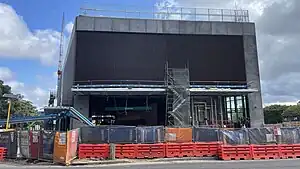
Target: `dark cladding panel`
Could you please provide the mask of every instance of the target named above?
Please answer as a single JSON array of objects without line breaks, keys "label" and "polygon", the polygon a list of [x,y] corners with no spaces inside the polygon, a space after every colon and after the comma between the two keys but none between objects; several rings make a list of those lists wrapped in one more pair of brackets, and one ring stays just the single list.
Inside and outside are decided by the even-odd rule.
[{"label": "dark cladding panel", "polygon": [[170,36],[167,36],[167,55],[168,59],[169,67],[176,68],[183,68],[187,65],[190,70],[190,80],[193,81],[246,81],[245,67],[243,45],[243,40],[242,36],[233,36],[199,35],[174,35]]},{"label": "dark cladding panel", "polygon": [[191,35],[157,34],[133,33],[101,32],[78,32],[77,34],[77,41],[76,72],[75,81],[100,80],[149,80],[164,81],[165,62],[168,61],[169,67],[174,68],[184,68],[188,66],[190,70],[190,81],[246,81],[245,67],[243,45],[243,36]]},{"label": "dark cladding panel", "polygon": [[163,36],[155,35],[150,36],[145,34],[115,33],[97,32],[77,32],[77,44],[76,75],[75,81],[98,80],[153,80],[162,81],[164,80],[165,58],[165,52],[164,38]]}]

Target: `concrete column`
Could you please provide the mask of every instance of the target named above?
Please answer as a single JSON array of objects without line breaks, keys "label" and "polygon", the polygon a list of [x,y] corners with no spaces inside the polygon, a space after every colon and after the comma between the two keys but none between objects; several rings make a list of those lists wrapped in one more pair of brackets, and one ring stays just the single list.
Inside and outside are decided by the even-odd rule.
[{"label": "concrete column", "polygon": [[[88,118],[89,118],[89,98],[90,100],[89,96],[83,96],[75,95],[74,98],[74,108],[77,110],[83,115]],[[80,122],[76,120],[72,119],[71,124],[72,122],[72,129],[78,128],[83,126],[85,125]]]},{"label": "concrete column", "polygon": [[264,119],[262,103],[261,89],[259,72],[258,57],[256,41],[256,36],[254,35],[244,35],[244,46],[245,58],[246,76],[247,80],[248,88],[252,89],[256,89],[259,91],[254,93],[248,94],[249,102],[250,119],[251,123],[251,127],[261,127],[264,123]]}]

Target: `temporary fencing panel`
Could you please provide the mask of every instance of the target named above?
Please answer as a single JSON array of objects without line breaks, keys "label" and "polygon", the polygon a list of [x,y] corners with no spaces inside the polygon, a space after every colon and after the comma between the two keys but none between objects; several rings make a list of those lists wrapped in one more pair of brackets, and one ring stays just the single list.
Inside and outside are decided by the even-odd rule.
[{"label": "temporary fencing panel", "polygon": [[39,159],[40,155],[41,157],[43,153],[41,147],[40,149],[42,142],[41,132],[39,131],[31,131],[29,132],[30,138],[29,136],[30,144],[30,158],[33,159]]},{"label": "temporary fencing panel", "polygon": [[249,137],[250,144],[263,144],[272,143],[276,142],[274,134],[274,132],[273,128],[249,128],[251,129],[247,129]]},{"label": "temporary fencing panel", "polygon": [[248,139],[248,135],[247,130],[235,130],[231,131],[227,130],[220,130],[220,140],[223,141],[224,144],[236,145],[241,144],[247,144],[249,142]]},{"label": "temporary fencing panel", "polygon": [[57,163],[66,164],[67,145],[67,135],[68,134],[64,133],[57,132],[55,136],[54,147],[53,161]]},{"label": "temporary fencing panel", "polygon": [[168,142],[192,142],[192,134],[193,136],[192,128],[166,128],[165,131],[165,140]]},{"label": "temporary fencing panel", "polygon": [[281,138],[281,142],[279,143],[290,144],[295,144],[300,143],[300,137],[299,128],[280,128],[280,133],[278,133],[280,138]]},{"label": "temporary fencing panel", "polygon": [[77,150],[78,140],[79,130],[77,129],[73,129],[75,130],[68,131],[66,134],[65,132],[63,133],[57,132],[55,136],[54,147],[53,161],[57,163],[65,164],[67,165],[71,164],[71,161],[76,158],[77,154]]},{"label": "temporary fencing panel", "polygon": [[219,141],[219,131],[218,129],[210,128],[200,128],[194,127],[193,130],[193,141],[196,142],[215,142]]},{"label": "temporary fencing panel", "polygon": [[17,132],[13,131],[8,131],[10,132],[1,132],[0,135],[0,147],[3,147],[7,149],[7,156],[5,157],[12,158],[16,158],[17,156],[17,145],[18,147],[17,140]]},{"label": "temporary fencing panel", "polygon": [[98,127],[84,127],[80,128],[80,133],[79,142],[83,144],[95,144],[108,143],[109,141],[109,127],[107,126],[100,126]]},{"label": "temporary fencing panel", "polygon": [[66,164],[69,165],[71,164],[72,160],[74,160],[77,156],[77,147],[78,143],[79,129],[73,129],[75,130],[68,131],[67,134],[67,147],[66,160]]},{"label": "temporary fencing panel", "polygon": [[29,131],[20,131],[18,132],[19,142],[19,147],[22,159],[23,158],[29,158],[31,157],[30,152],[30,144],[29,135]]},{"label": "temporary fencing panel", "polygon": [[123,144],[132,143],[136,143],[137,138],[136,135],[136,127],[130,126],[109,126],[109,142],[112,143],[118,143]]},{"label": "temporary fencing panel", "polygon": [[162,126],[152,126],[150,127],[138,127],[136,128],[137,134],[137,143],[159,143],[164,142],[164,127]]},{"label": "temporary fencing panel", "polygon": [[43,153],[40,157],[40,159],[53,160],[54,143],[55,137],[55,132],[53,131],[41,131],[42,138],[41,142],[43,143],[40,144],[41,148],[40,148]]}]

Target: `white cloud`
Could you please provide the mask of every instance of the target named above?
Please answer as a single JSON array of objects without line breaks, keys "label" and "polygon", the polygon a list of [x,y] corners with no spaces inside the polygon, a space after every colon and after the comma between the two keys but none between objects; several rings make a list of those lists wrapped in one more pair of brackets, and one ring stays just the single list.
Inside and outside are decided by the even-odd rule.
[{"label": "white cloud", "polygon": [[[51,89],[46,89],[38,86],[32,85],[34,86],[26,85],[26,84],[15,79],[15,78],[11,75],[16,74],[8,68],[4,67],[1,67],[0,66],[0,72],[5,72],[1,70],[5,70],[6,73],[0,73],[0,79],[2,80],[3,79],[4,80],[4,84],[9,85],[11,88],[13,93],[23,95],[25,100],[28,100],[32,102],[37,107],[43,107],[47,105],[49,97],[49,92],[53,90]],[[46,80],[44,79],[38,79],[42,77],[43,76],[37,76],[37,79],[40,80]],[[55,86],[55,84],[51,84],[48,86]],[[50,80],[52,81],[46,81],[49,82],[53,82],[53,79]],[[5,76],[2,76],[1,74],[5,74]]]},{"label": "white cloud", "polygon": [[300,22],[298,22],[300,13],[300,0],[219,0],[160,0],[157,4],[169,6],[187,7],[194,8],[207,8],[244,9],[249,10],[250,21],[256,22],[259,60],[262,84],[262,92],[265,105],[270,103],[295,104],[300,98],[300,87],[299,89],[300,81],[298,80],[300,77],[300,59],[299,55],[300,51],[300,40],[299,42],[300,34]]},{"label": "white cloud", "polygon": [[53,72],[53,78],[56,79],[57,79],[58,75],[57,76],[57,72]]},{"label": "white cloud", "polygon": [[0,67],[0,80],[7,81],[5,80],[9,80],[13,78],[13,74],[11,70],[9,68],[5,67]]},{"label": "white cloud", "polygon": [[[0,58],[2,57],[18,59],[38,59],[42,64],[47,65],[56,65],[58,58],[59,54],[59,50],[60,32],[51,29],[35,30],[30,30],[24,20],[16,12],[11,6],[1,3],[0,4]],[[65,29],[68,33],[72,30],[73,24],[71,22],[66,25]]]},{"label": "white cloud", "polygon": [[66,24],[65,29],[65,31],[69,34],[71,34],[73,29],[74,23],[72,22],[68,22],[70,23]]},{"label": "white cloud", "polygon": [[266,104],[262,105],[265,107],[272,105],[285,105],[289,106],[293,105],[297,105],[297,102],[275,102]]},{"label": "white cloud", "polygon": [[[12,7],[4,3],[0,3],[0,58],[17,59],[26,59],[39,60],[44,65],[56,66],[58,62],[59,52],[60,31],[56,31],[52,29],[42,29],[30,30],[24,20],[16,12]],[[8,68],[4,67],[0,67],[0,79],[5,81],[5,83],[11,86],[14,93],[22,94],[26,99],[31,101],[38,107],[44,106],[48,103],[49,91],[55,91],[56,81],[57,77],[56,72],[48,76],[38,75],[35,77],[38,85],[29,85],[18,81],[14,76],[15,73]],[[66,53],[66,49],[68,45],[68,40],[73,28],[74,23],[70,22],[65,25],[64,32],[64,53]]]},{"label": "white cloud", "polygon": [[24,89],[25,85],[24,83],[18,81],[12,80],[13,81],[8,81],[4,83],[8,85],[12,88],[12,92],[15,93],[22,93],[23,91],[22,90]]}]

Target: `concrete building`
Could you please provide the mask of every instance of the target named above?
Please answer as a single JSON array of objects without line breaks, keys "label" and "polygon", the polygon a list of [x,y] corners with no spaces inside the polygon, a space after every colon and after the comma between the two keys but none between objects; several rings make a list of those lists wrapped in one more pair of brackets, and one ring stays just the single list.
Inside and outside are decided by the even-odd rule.
[{"label": "concrete building", "polygon": [[[251,127],[258,127],[264,124],[263,114],[255,28],[255,24],[248,21],[247,14],[245,20],[236,19],[236,13],[233,20],[225,21],[222,14],[222,21],[206,21],[154,19],[117,18],[81,15],[76,18],[63,69],[62,92],[57,101],[66,106],[73,106],[88,118],[94,115],[116,115],[116,124],[137,125],[156,125],[185,126],[238,127],[244,124],[250,119]],[[74,127],[78,125],[74,122]]]}]

